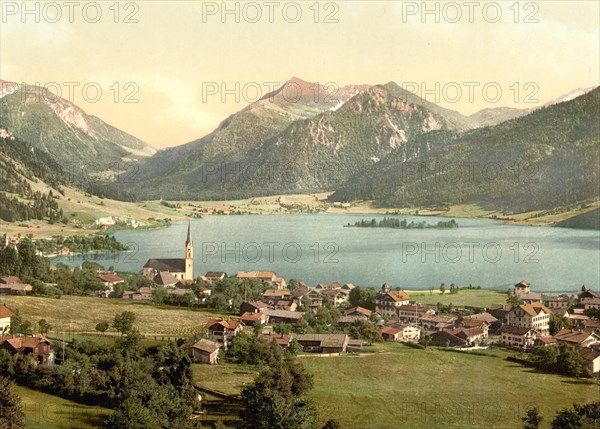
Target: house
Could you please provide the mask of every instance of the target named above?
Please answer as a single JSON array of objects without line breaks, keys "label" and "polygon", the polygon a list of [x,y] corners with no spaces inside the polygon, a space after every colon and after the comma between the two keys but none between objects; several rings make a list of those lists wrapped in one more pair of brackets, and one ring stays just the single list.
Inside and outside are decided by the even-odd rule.
[{"label": "house", "polygon": [[274,306],[277,301],[284,300],[290,299],[292,295],[290,291],[286,289],[281,290],[277,289],[267,289],[263,294],[263,301],[268,304]]},{"label": "house", "polygon": [[538,335],[536,331],[530,327],[508,326],[503,326],[500,330],[501,344],[507,347],[516,348],[527,350],[534,347],[537,336]]},{"label": "house", "polygon": [[150,301],[153,297],[152,288],[148,287],[142,287],[137,291],[126,291],[122,294],[124,299],[129,299],[141,301]]},{"label": "house", "polygon": [[261,325],[266,323],[266,318],[267,318],[265,314],[261,312],[246,312],[241,315],[240,319],[244,325],[251,326],[257,325]]},{"label": "house", "polygon": [[583,348],[579,350],[579,352],[583,359],[584,363],[584,367],[589,371],[594,374],[600,372],[600,350],[598,350],[587,348]]},{"label": "house", "polygon": [[506,324],[510,326],[528,328],[536,330],[538,335],[545,336],[549,335],[549,321],[552,311],[540,303],[534,303],[532,304],[522,304],[517,306],[513,306],[507,315]]},{"label": "house", "polygon": [[504,325],[507,322],[508,314],[511,310],[513,306],[509,304],[494,304],[486,311],[493,316]]},{"label": "house", "polygon": [[207,339],[201,339],[193,345],[190,350],[191,357],[193,362],[198,363],[209,364],[213,365],[218,363],[218,355],[221,348],[220,344],[214,341]]},{"label": "house", "polygon": [[173,275],[168,271],[161,271],[156,274],[152,280],[156,284],[160,286],[167,287],[175,287],[179,280]]},{"label": "house", "polygon": [[225,272],[213,271],[209,271],[203,276],[207,279],[206,280],[211,282],[217,280],[222,280],[225,278],[227,278],[227,274]]},{"label": "house", "polygon": [[7,277],[1,277],[0,280],[0,284],[20,284],[21,282],[20,278],[19,278],[15,276],[9,276]]},{"label": "house", "polygon": [[6,334],[10,332],[11,322],[11,318],[16,315],[7,307],[3,305],[0,305],[0,335]]},{"label": "house", "polygon": [[484,321],[488,324],[488,326],[498,321],[498,319],[491,314],[487,312],[473,314],[467,317],[470,319],[474,319]]},{"label": "house", "polygon": [[208,330],[209,334],[215,338],[219,342],[223,343],[224,345],[228,345],[231,343],[231,339],[239,332],[243,329],[243,324],[238,320],[226,319],[228,320],[220,320],[212,319],[207,322],[205,326]]},{"label": "house", "polygon": [[457,318],[452,316],[439,315],[425,314],[420,318],[419,323],[422,328],[427,331],[432,332],[440,331],[447,328],[453,327]]},{"label": "house", "polygon": [[588,299],[584,301],[581,305],[582,305],[584,309],[600,309],[600,298],[591,298],[593,299]]},{"label": "house", "polygon": [[452,335],[453,335],[466,341],[467,346],[479,346],[487,337],[486,333],[482,329],[477,327],[470,328],[460,327],[450,329],[446,329],[445,331]]},{"label": "house", "polygon": [[303,298],[307,296],[308,294],[312,289],[309,287],[305,285],[301,285],[291,291],[291,296],[293,301],[294,300],[299,306],[303,304],[302,303]]},{"label": "house", "polygon": [[245,302],[240,305],[240,313],[244,313],[248,312],[255,313],[263,312],[263,310],[269,308],[269,305],[261,301],[253,301],[249,302]]},{"label": "house", "polygon": [[267,316],[267,323],[273,324],[282,323],[295,323],[299,321],[304,316],[304,312],[291,311],[285,310],[278,310],[266,309],[262,311]]},{"label": "house", "polygon": [[281,310],[296,311],[298,304],[294,301],[280,300],[275,303],[275,309],[277,310]]},{"label": "house", "polygon": [[327,289],[322,291],[321,294],[323,298],[328,297],[331,301],[335,308],[347,302],[348,302],[348,295],[340,290],[341,288],[335,289]]},{"label": "house", "polygon": [[457,336],[451,333],[451,330],[443,329],[443,330],[435,332],[431,335],[431,344],[435,346],[446,347],[465,347],[469,345],[466,339]]},{"label": "house", "polygon": [[0,284],[0,295],[24,295],[28,292],[31,292],[33,288],[30,284],[16,283],[11,283],[9,284]]},{"label": "house", "polygon": [[370,318],[372,314],[372,311],[362,307],[358,306],[357,307],[353,307],[348,309],[344,311],[344,315],[348,316],[357,315],[362,315],[366,317],[366,318]]},{"label": "house", "polygon": [[368,321],[367,317],[361,314],[357,314],[359,315],[346,315],[342,316],[338,319],[337,326],[340,328],[344,329],[358,321]]},{"label": "house", "polygon": [[286,350],[290,343],[291,342],[292,336],[288,334],[265,333],[261,334],[261,336],[264,339],[270,342],[274,342]]},{"label": "house", "polygon": [[531,292],[529,283],[525,281],[522,281],[514,286],[514,295],[520,299],[521,303],[526,304],[531,304],[535,302],[541,302],[541,293],[535,293]]},{"label": "house", "polygon": [[161,272],[168,272],[175,278],[181,280],[193,280],[193,245],[191,235],[190,223],[188,223],[187,237],[185,243],[185,258],[150,259],[146,262],[141,271],[141,275],[152,280]]},{"label": "house", "polygon": [[541,347],[549,346],[557,344],[557,340],[552,336],[541,336],[537,337],[534,343],[535,346],[543,346]]},{"label": "house", "polygon": [[275,277],[271,282],[276,288],[281,290],[286,288],[287,286],[287,284],[284,278],[282,277]]},{"label": "house", "polygon": [[489,323],[484,320],[479,319],[470,317],[465,317],[459,322],[459,327],[467,329],[472,329],[476,328],[482,331],[484,338],[488,338],[488,333]]},{"label": "house", "polygon": [[581,291],[578,296],[578,303],[579,307],[584,308],[585,308],[586,302],[589,306],[590,303],[594,303],[595,301],[596,300],[600,298],[600,294],[590,289],[586,289],[585,285],[583,285],[581,289]]},{"label": "house", "polygon": [[381,329],[381,334],[385,341],[406,342],[418,342],[420,338],[421,329],[417,326],[413,324],[395,324],[386,326]]},{"label": "house", "polygon": [[170,288],[166,289],[166,291],[168,295],[182,296],[192,296],[195,300],[198,298],[196,298],[193,290],[188,288],[183,288],[177,287],[175,288]]},{"label": "house", "polygon": [[236,277],[240,279],[258,279],[264,282],[273,282],[277,276],[274,272],[241,272],[236,273]]},{"label": "house", "polygon": [[27,336],[14,336],[9,335],[0,337],[0,348],[7,350],[11,355],[18,355],[29,356],[36,364],[41,365],[52,364],[54,361],[54,353],[52,349],[51,344],[45,337]]},{"label": "house", "polygon": [[61,247],[62,248],[57,249],[56,256],[67,256],[71,255],[71,252],[69,248],[65,246]]},{"label": "house", "polygon": [[434,315],[435,311],[433,308],[416,304],[405,304],[396,307],[397,313],[397,317],[401,322],[406,323],[416,323],[420,320],[422,316],[427,315]]},{"label": "house", "polygon": [[341,289],[343,290],[347,290],[349,291],[355,288],[356,287],[355,285],[350,283],[347,283],[343,285]]},{"label": "house", "polygon": [[311,289],[306,296],[308,298],[309,302],[309,308],[314,311],[315,311],[323,305],[323,298],[320,292],[314,289]]},{"label": "house", "polygon": [[560,297],[551,298],[547,300],[546,301],[546,305],[549,309],[553,310],[566,309],[568,308],[569,301],[568,297],[564,296],[558,296]]},{"label": "house", "polygon": [[382,287],[376,298],[376,310],[380,315],[390,317],[397,317],[397,308],[403,305],[409,305],[409,297],[407,293],[401,290],[399,291],[391,291],[386,282]]},{"label": "house", "polygon": [[597,334],[592,332],[592,333],[577,329],[563,329],[553,336],[558,342],[567,343],[579,347],[590,347],[596,344],[600,344],[600,336]]},{"label": "house", "polygon": [[124,283],[124,279],[123,279],[115,273],[113,272],[99,272],[97,276],[102,282],[105,286],[106,287],[112,290],[114,285],[122,283]]},{"label": "house", "polygon": [[344,334],[304,334],[302,335],[298,335],[294,337],[303,348],[304,352],[329,353],[342,353],[346,351],[349,341],[348,335]]}]

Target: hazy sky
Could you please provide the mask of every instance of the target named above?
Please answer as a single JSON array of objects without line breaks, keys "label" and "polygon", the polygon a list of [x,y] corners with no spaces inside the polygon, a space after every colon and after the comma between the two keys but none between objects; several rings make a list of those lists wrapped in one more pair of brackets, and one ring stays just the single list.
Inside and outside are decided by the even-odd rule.
[{"label": "hazy sky", "polygon": [[483,2],[328,1],[204,2],[198,1],[78,2],[26,2],[26,12],[21,1],[0,2],[0,78],[9,81],[46,84],[93,115],[156,146],[173,146],[198,138],[213,130],[223,119],[293,76],[309,81],[335,85],[384,83],[391,81],[406,85],[424,98],[469,115],[482,108],[503,106],[528,107],[549,101],[574,89],[600,85],[599,1]]}]

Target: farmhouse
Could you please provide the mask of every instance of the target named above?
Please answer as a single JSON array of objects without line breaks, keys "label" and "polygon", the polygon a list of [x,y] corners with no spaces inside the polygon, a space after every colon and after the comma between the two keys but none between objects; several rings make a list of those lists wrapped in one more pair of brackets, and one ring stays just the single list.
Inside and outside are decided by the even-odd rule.
[{"label": "farmhouse", "polygon": [[102,282],[105,286],[106,287],[112,290],[113,286],[124,282],[124,279],[123,279],[115,273],[113,272],[106,272],[100,271],[97,276]]},{"label": "farmhouse", "polygon": [[262,311],[267,317],[267,323],[273,324],[282,323],[295,323],[299,321],[304,316],[304,312],[291,311],[285,310],[278,310],[266,309]]},{"label": "farmhouse", "polygon": [[208,271],[204,276],[207,281],[211,282],[217,280],[221,280],[225,278],[227,278],[227,274],[225,272],[213,271]]},{"label": "farmhouse", "polygon": [[193,280],[193,245],[191,235],[190,223],[188,223],[187,238],[185,244],[185,258],[151,259],[148,260],[141,270],[141,275],[152,280],[161,272],[168,272],[177,279],[182,280]]},{"label": "farmhouse", "polygon": [[600,294],[590,289],[586,289],[585,285],[581,287],[581,291],[578,296],[578,303],[580,308],[586,308],[586,305],[595,304],[596,300],[600,298]]},{"label": "farmhouse", "polygon": [[353,307],[348,309],[344,311],[344,315],[348,316],[357,315],[362,315],[366,317],[367,318],[371,317],[372,313],[372,311],[359,306],[355,307]]},{"label": "farmhouse", "polygon": [[7,307],[3,305],[0,305],[0,335],[10,332],[11,322],[11,318],[16,315]]},{"label": "farmhouse", "polygon": [[427,331],[432,332],[440,331],[447,328],[453,327],[456,320],[456,318],[452,316],[446,316],[438,315],[426,314],[421,317],[419,322],[422,328]]},{"label": "farmhouse", "polygon": [[249,302],[245,302],[240,305],[240,312],[243,313],[249,312],[256,313],[261,312],[266,309],[269,308],[269,305],[261,301],[253,301]]},{"label": "farmhouse", "polygon": [[595,374],[600,372],[600,351],[595,349],[587,348],[583,348],[579,350],[579,351],[584,361],[584,367],[592,373]]},{"label": "farmhouse", "polygon": [[418,342],[420,338],[420,334],[421,330],[418,326],[411,324],[401,324],[397,325],[393,325],[382,327],[381,334],[385,341],[406,342]]},{"label": "farmhouse", "polygon": [[0,348],[7,350],[10,354],[15,355],[29,356],[35,364],[42,365],[54,363],[54,353],[52,349],[51,344],[45,337],[23,336],[8,336],[0,337]]},{"label": "farmhouse", "polygon": [[407,293],[401,290],[399,291],[390,291],[389,286],[385,282],[376,297],[376,310],[381,316],[396,317],[397,315],[397,308],[403,305],[409,305],[409,297]]},{"label": "farmhouse", "polygon": [[260,335],[264,339],[270,342],[273,342],[285,349],[289,346],[290,343],[292,338],[291,335],[287,334],[265,333],[264,333]]},{"label": "farmhouse", "polygon": [[348,296],[344,291],[343,293],[339,287],[335,289],[327,289],[321,292],[322,297],[328,297],[331,301],[334,306],[337,307],[347,302],[348,300]]},{"label": "farmhouse", "polygon": [[295,336],[295,338],[302,347],[305,352],[328,353],[341,353],[346,351],[349,341],[348,335],[344,334],[304,334]]},{"label": "farmhouse", "polygon": [[193,345],[190,350],[192,360],[197,363],[212,364],[218,363],[218,356],[221,346],[219,343],[212,341],[208,339],[201,339]]},{"label": "farmhouse", "polygon": [[554,338],[559,342],[567,343],[579,347],[590,347],[596,344],[600,343],[600,336],[595,333],[586,332],[582,330],[574,329],[563,329],[555,334]]},{"label": "farmhouse", "polygon": [[241,315],[240,319],[244,324],[245,325],[250,326],[257,325],[261,325],[266,323],[266,316],[264,313],[260,312],[246,312]]},{"label": "farmhouse", "polygon": [[568,307],[569,301],[568,297],[564,296],[558,296],[560,297],[553,298],[546,300],[546,306],[553,311],[559,309],[565,309]]},{"label": "farmhouse", "polygon": [[263,301],[268,304],[274,306],[277,301],[289,299],[291,296],[291,292],[286,289],[267,289],[263,294]]},{"label": "farmhouse", "polygon": [[296,311],[296,310],[298,306],[296,302],[294,301],[282,300],[280,300],[276,302],[275,307],[276,310],[281,310]]},{"label": "farmhouse", "polygon": [[435,346],[448,347],[465,347],[469,344],[466,339],[459,337],[451,333],[451,330],[445,329],[440,331],[434,332],[431,336],[431,344]]},{"label": "farmhouse", "polygon": [[358,321],[366,321],[368,320],[366,316],[360,314],[356,315],[346,315],[342,316],[338,319],[337,326],[341,328],[346,328],[351,325]]},{"label": "farmhouse", "polygon": [[397,311],[397,316],[399,320],[405,323],[416,323],[425,315],[435,315],[435,311],[432,307],[423,306],[415,304],[404,304],[396,307]]},{"label": "farmhouse", "polygon": [[227,345],[231,344],[231,340],[239,331],[243,330],[243,324],[238,320],[226,319],[228,320],[213,320],[208,321],[205,325],[209,332],[217,341]]}]

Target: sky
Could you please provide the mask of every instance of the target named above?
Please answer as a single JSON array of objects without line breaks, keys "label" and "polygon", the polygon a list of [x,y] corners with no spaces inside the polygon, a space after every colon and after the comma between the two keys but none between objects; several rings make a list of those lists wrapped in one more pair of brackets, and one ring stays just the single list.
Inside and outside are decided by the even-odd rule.
[{"label": "sky", "polygon": [[167,1],[28,2],[0,0],[0,76],[1,80],[45,86],[91,114],[157,147],[175,146],[202,137],[216,128],[221,121],[293,77],[328,85],[332,89],[351,84],[376,84],[394,81],[428,100],[467,115],[484,108],[503,106],[529,108],[557,98],[577,88],[600,86],[600,2],[552,1],[482,1],[430,2],[396,1]]}]

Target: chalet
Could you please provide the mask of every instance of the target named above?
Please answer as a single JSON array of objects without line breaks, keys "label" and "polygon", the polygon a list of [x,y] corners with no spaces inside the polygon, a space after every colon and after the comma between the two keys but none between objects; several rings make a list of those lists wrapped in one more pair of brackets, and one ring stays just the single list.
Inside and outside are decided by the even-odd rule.
[{"label": "chalet", "polygon": [[451,330],[443,329],[443,330],[435,332],[431,335],[431,344],[435,346],[446,347],[467,347],[468,343],[466,339],[457,336],[451,333]]},{"label": "chalet", "polygon": [[355,288],[356,287],[355,285],[350,283],[347,283],[343,285],[341,289],[343,290],[347,290],[349,291]]},{"label": "chalet", "polygon": [[239,331],[243,330],[243,324],[238,320],[226,319],[228,320],[217,320],[213,319],[208,321],[205,325],[209,332],[217,341],[227,345],[231,344],[231,340]]},{"label": "chalet", "polygon": [[16,315],[7,307],[3,305],[0,305],[0,335],[4,334],[9,333],[11,325],[11,318]]},{"label": "chalet", "polygon": [[146,262],[141,271],[141,275],[152,280],[161,272],[168,272],[175,278],[179,280],[193,280],[193,246],[190,225],[188,222],[187,238],[185,244],[185,258],[151,259]]},{"label": "chalet", "polygon": [[152,280],[156,284],[160,286],[167,287],[172,288],[170,287],[175,287],[179,280],[173,275],[168,271],[161,271],[156,274]]},{"label": "chalet", "polygon": [[304,316],[304,312],[291,311],[285,310],[278,310],[266,309],[262,311],[267,316],[267,323],[273,324],[282,323],[297,323]]},{"label": "chalet", "polygon": [[250,302],[245,302],[240,305],[240,312],[243,313],[249,312],[253,313],[257,313],[261,312],[266,309],[269,308],[269,305],[261,301],[252,301]]},{"label": "chalet", "polygon": [[122,283],[124,283],[124,279],[123,279],[115,273],[113,272],[99,272],[97,276],[102,282],[105,286],[106,287],[112,290],[114,286],[114,285]]},{"label": "chalet", "polygon": [[589,371],[594,374],[600,372],[600,350],[598,350],[587,348],[583,348],[579,350],[579,352],[583,359],[584,363],[584,367]]},{"label": "chalet", "polygon": [[241,315],[240,319],[244,325],[251,326],[257,325],[261,325],[266,323],[266,315],[261,312],[246,312]]},{"label": "chalet", "polygon": [[366,321],[368,320],[366,316],[361,314],[357,314],[359,315],[347,315],[341,316],[338,320],[337,325],[338,327],[343,329],[348,327],[358,321]]},{"label": "chalet", "polygon": [[7,350],[10,354],[15,355],[29,356],[38,365],[52,364],[54,361],[54,353],[52,349],[51,344],[45,337],[23,336],[14,336],[8,335],[0,337],[0,348]]},{"label": "chalet", "polygon": [[284,300],[290,299],[292,295],[290,291],[286,289],[281,290],[277,289],[267,289],[263,294],[263,301],[268,304],[274,306],[277,301]]},{"label": "chalet", "polygon": [[392,325],[386,326],[381,329],[381,334],[385,341],[404,342],[418,342],[420,338],[421,329],[417,326],[412,324],[396,324]]},{"label": "chalet", "polygon": [[563,329],[553,336],[558,342],[567,343],[573,345],[577,347],[590,347],[596,344],[600,344],[600,336],[595,333],[586,332],[582,330],[574,329]]},{"label": "chalet", "polygon": [[409,305],[409,297],[407,293],[401,290],[399,291],[390,291],[389,285],[384,284],[376,297],[376,310],[380,315],[390,317],[397,317],[397,308],[403,305]]},{"label": "chalet", "polygon": [[506,324],[510,326],[528,328],[536,330],[538,335],[545,336],[549,334],[549,322],[551,311],[541,303],[535,303],[531,304],[522,304],[518,306],[514,306],[507,314],[507,320]]},{"label": "chalet", "polygon": [[348,309],[344,311],[344,315],[348,316],[357,315],[362,315],[366,317],[367,318],[371,317],[372,313],[372,311],[362,307],[358,306],[357,307],[353,307]]},{"label": "chalet", "polygon": [[190,352],[193,362],[197,363],[210,364],[212,365],[218,363],[218,356],[221,346],[218,342],[212,341],[208,339],[201,339],[191,346]]},{"label": "chalet", "polygon": [[265,333],[264,333],[260,335],[264,339],[270,342],[273,342],[285,349],[289,346],[290,342],[291,342],[292,336],[288,334]]},{"label": "chalet", "polygon": [[581,287],[581,291],[578,296],[578,306],[584,309],[587,303],[589,305],[596,302],[596,300],[600,298],[600,295],[596,292],[590,289],[586,289],[585,285]]},{"label": "chalet", "polygon": [[530,327],[508,326],[503,326],[500,330],[501,342],[504,346],[518,349],[527,350],[534,347],[537,336],[538,335],[536,331]]},{"label": "chalet", "polygon": [[227,274],[225,272],[213,271],[208,271],[204,276],[207,281],[211,282],[217,280],[222,280],[226,278],[227,278]]},{"label": "chalet", "polygon": [[334,306],[337,307],[347,302],[348,302],[348,295],[342,291],[338,288],[339,289],[327,289],[321,292],[322,298],[328,297],[331,301]]},{"label": "chalet", "polygon": [[432,332],[440,331],[447,328],[453,327],[457,318],[452,316],[439,315],[425,314],[420,318],[419,323],[422,328],[427,331]]},{"label": "chalet", "polygon": [[278,310],[296,311],[296,310],[298,306],[296,302],[295,301],[281,300],[280,300],[275,303],[275,309]]},{"label": "chalet", "polygon": [[348,335],[344,334],[304,334],[295,336],[295,338],[302,347],[305,352],[328,353],[342,353],[346,351],[349,341]]},{"label": "chalet", "polygon": [[396,307],[397,317],[401,322],[406,323],[417,323],[425,315],[435,315],[435,311],[432,307],[423,306],[415,304],[405,304]]}]

